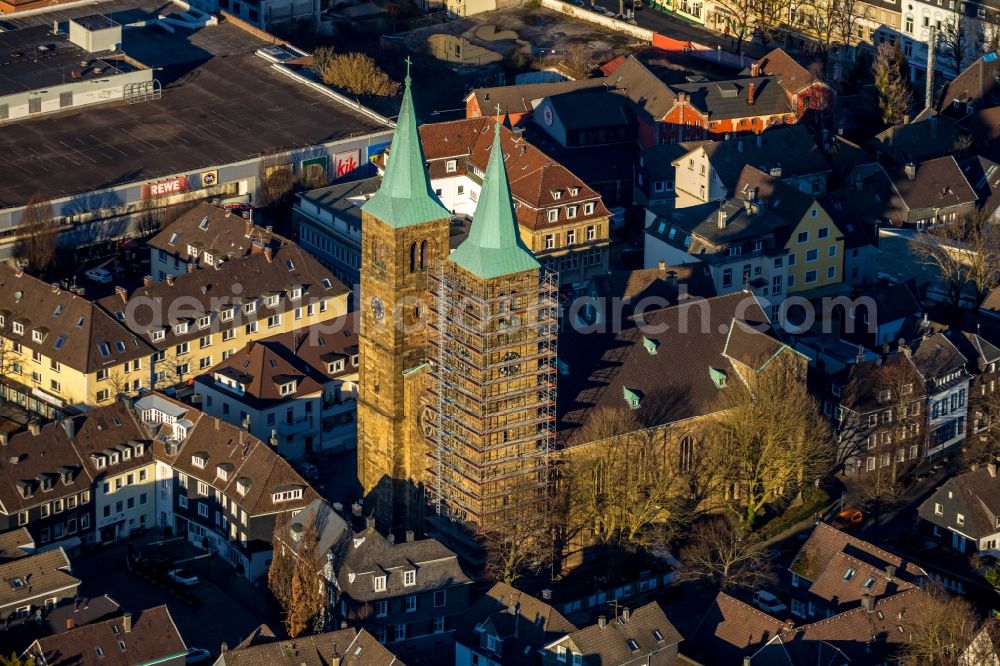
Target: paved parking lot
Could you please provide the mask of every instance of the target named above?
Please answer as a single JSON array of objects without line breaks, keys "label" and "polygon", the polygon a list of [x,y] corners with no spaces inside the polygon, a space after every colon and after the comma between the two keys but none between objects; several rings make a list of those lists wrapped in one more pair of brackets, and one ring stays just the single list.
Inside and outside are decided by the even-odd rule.
[{"label": "paved parking lot", "polygon": [[[195,607],[180,599],[168,589],[128,569],[126,562],[127,547],[124,543],[101,548],[92,556],[73,559],[74,572],[83,582],[80,592],[85,596],[109,595],[126,610],[142,609],[166,603],[186,645],[207,649],[217,656],[223,641],[232,646],[238,643],[260,624],[252,607],[248,608],[249,597],[243,594],[239,600],[214,581],[227,586],[237,585],[248,588],[248,592],[260,598],[267,594],[238,577],[233,569],[216,557],[195,566],[185,564],[185,568],[196,569],[202,579],[195,589],[200,603]],[[191,546],[189,556],[194,555],[196,550]]]}]

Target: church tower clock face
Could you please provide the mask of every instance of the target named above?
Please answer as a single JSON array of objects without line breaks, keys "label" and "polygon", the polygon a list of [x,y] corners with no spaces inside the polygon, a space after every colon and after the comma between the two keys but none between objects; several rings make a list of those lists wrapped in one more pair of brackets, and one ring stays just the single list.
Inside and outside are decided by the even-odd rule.
[{"label": "church tower clock face", "polygon": [[377,295],[371,299],[371,307],[373,315],[377,321],[383,321],[385,314],[385,306],[382,300]]}]

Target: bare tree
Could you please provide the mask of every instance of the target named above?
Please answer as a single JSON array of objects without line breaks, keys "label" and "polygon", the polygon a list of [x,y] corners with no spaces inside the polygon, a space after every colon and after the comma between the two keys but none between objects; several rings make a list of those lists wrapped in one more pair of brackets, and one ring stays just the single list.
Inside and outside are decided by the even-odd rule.
[{"label": "bare tree", "polygon": [[108,375],[107,381],[110,388],[111,395],[115,399],[128,393],[129,389],[129,381],[121,371],[114,371]]},{"label": "bare tree", "polygon": [[776,357],[760,371],[749,374],[745,385],[734,380],[727,383],[720,402],[723,410],[717,424],[722,436],[712,449],[712,464],[733,493],[730,504],[748,530],[753,528],[757,516],[767,503],[780,498],[829,472],[835,457],[834,444],[825,420],[821,418],[815,400],[807,390],[803,369],[792,353],[785,351]]},{"label": "bare tree", "polygon": [[787,22],[788,12],[791,5],[790,0],[755,0],[752,6],[752,25],[761,32],[766,41],[771,38],[778,29]]},{"label": "bare tree", "polygon": [[849,53],[852,46],[856,39],[855,35],[858,22],[864,15],[865,7],[860,0],[837,0],[838,9],[834,19],[837,36],[840,46],[841,76],[846,75],[846,63],[850,60]]},{"label": "bare tree", "polygon": [[40,275],[48,269],[55,257],[58,241],[58,223],[53,215],[51,204],[36,193],[28,201],[22,213],[21,219],[17,228],[18,242],[14,253],[24,262],[27,271],[36,276]]},{"label": "bare tree", "polygon": [[620,554],[655,550],[669,543],[690,514],[689,510],[697,500],[692,500],[691,485],[667,456],[666,439],[662,430],[642,428],[630,410],[605,408],[590,417],[582,441],[592,442],[571,452],[563,487],[567,493],[567,524],[586,534],[585,540],[606,547],[611,562]]},{"label": "bare tree", "polygon": [[964,444],[964,459],[967,464],[984,464],[997,461],[1000,457],[1000,388],[994,380],[988,382],[985,375],[981,375],[978,393],[970,393],[970,411],[973,416],[973,432],[969,433]]},{"label": "bare tree", "polygon": [[268,586],[273,595],[284,610],[290,606],[292,573],[295,565],[295,553],[281,541],[280,535],[288,533],[289,521],[286,516],[279,516],[276,522],[272,547],[273,551],[271,563],[268,569]]},{"label": "bare tree", "polygon": [[874,78],[879,111],[883,122],[888,125],[893,125],[902,121],[909,112],[913,103],[912,91],[907,81],[896,52],[897,47],[885,43],[878,45],[874,66]]},{"label": "bare tree", "polygon": [[971,45],[971,41],[966,30],[962,14],[955,9],[945,21],[944,25],[939,32],[939,49],[943,57],[953,65],[956,75],[961,72],[965,60],[965,56]]},{"label": "bare tree", "polygon": [[730,34],[734,41],[737,55],[742,53],[743,44],[754,24],[754,20],[762,0],[716,0],[715,5],[724,11]]},{"label": "bare tree", "polygon": [[561,63],[567,74],[575,79],[586,79],[594,68],[594,64],[586,44],[581,42],[574,42],[566,49],[565,56]]},{"label": "bare tree", "polygon": [[928,231],[917,235],[914,244],[914,252],[923,262],[932,265],[938,270],[940,279],[948,283],[953,305],[958,306],[963,292],[967,287],[973,288],[976,308],[985,295],[1000,284],[1000,225],[995,224],[985,210],[977,209],[954,223],[938,224]]},{"label": "bare tree", "polygon": [[486,565],[489,576],[497,581],[512,584],[525,574],[530,565],[538,563],[544,558],[549,539],[545,500],[538,486],[526,483],[510,487],[507,491],[508,503],[501,517],[482,529],[486,557]]},{"label": "bare tree", "polygon": [[980,661],[970,662],[962,658],[979,630],[979,621],[970,603],[959,597],[951,596],[936,586],[929,586],[920,596],[914,608],[908,609],[904,616],[903,628],[906,636],[900,662],[906,666],[963,666],[984,663]]},{"label": "bare tree", "polygon": [[356,95],[366,95],[388,97],[397,94],[400,84],[392,80],[368,55],[358,52],[339,54],[333,52],[332,48],[320,48],[314,55],[314,71],[321,76],[324,82]]},{"label": "bare tree", "polygon": [[765,545],[744,527],[741,522],[730,516],[711,516],[695,526],[687,546],[682,549],[680,556],[686,575],[711,581],[720,591],[735,587],[752,588],[775,581],[775,575],[768,556],[769,552]]}]

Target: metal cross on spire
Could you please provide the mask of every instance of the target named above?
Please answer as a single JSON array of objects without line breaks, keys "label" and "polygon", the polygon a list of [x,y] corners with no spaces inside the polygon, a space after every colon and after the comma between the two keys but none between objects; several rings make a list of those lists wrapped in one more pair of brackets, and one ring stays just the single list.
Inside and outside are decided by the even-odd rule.
[{"label": "metal cross on spire", "polygon": [[410,72],[412,61],[410,57],[411,56],[407,56],[404,61],[406,64],[406,83],[409,84],[411,76],[410,77]]}]

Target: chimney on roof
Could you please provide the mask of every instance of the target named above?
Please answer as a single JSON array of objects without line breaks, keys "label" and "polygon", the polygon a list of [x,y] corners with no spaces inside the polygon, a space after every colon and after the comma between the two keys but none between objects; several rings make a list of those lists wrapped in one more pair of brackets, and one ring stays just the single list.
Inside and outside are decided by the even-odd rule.
[{"label": "chimney on roof", "polygon": [[867,594],[863,594],[861,598],[862,603],[862,607],[869,613],[874,612],[875,608],[875,598],[871,595]]},{"label": "chimney on roof", "polygon": [[148,287],[152,285],[153,283],[153,277],[150,275],[146,275],[143,279],[143,285],[144,287]]},{"label": "chimney on roof", "polygon": [[394,544],[395,542],[395,536],[393,533],[389,533],[386,537],[387,542],[390,544]]},{"label": "chimney on roof", "polygon": [[74,627],[74,622],[73,618],[67,618],[66,623],[66,630],[68,631],[73,629]]},{"label": "chimney on roof", "polygon": [[19,278],[23,275],[23,270],[21,266],[20,265],[16,268],[15,275],[18,279]]},{"label": "chimney on roof", "polygon": [[717,215],[717,223],[718,229],[722,230],[726,228],[728,214],[723,207],[720,206]]},{"label": "chimney on roof", "polygon": [[885,567],[885,574],[886,580],[891,582],[894,578],[897,570],[896,566],[888,563]]},{"label": "chimney on roof", "polygon": [[273,250],[268,246],[264,248],[264,254],[268,263],[272,262],[273,260]]},{"label": "chimney on roof", "polygon": [[752,666],[752,657],[749,655],[747,655],[743,657],[743,666]]},{"label": "chimney on roof", "polygon": [[911,348],[903,341],[901,339],[898,345],[900,352],[902,352],[904,356],[909,357],[911,356]]},{"label": "chimney on roof", "polygon": [[121,299],[123,303],[127,303],[128,299],[128,293],[126,288],[121,286],[115,286],[115,294]]},{"label": "chimney on roof", "polygon": [[859,344],[858,346],[856,358],[856,362],[860,364],[865,360],[865,350],[863,345]]},{"label": "chimney on roof", "polygon": [[413,542],[415,539],[415,535],[414,530],[406,530],[405,533],[405,541],[408,542]]},{"label": "chimney on roof", "polygon": [[997,465],[996,461],[992,461],[986,464],[986,468],[991,478],[996,478],[997,470]]},{"label": "chimney on roof", "polygon": [[666,264],[665,260],[661,259],[658,262],[658,270],[661,278],[664,278],[666,275]]},{"label": "chimney on roof", "polygon": [[776,178],[781,178],[782,174],[782,168],[779,164],[779,166],[771,167],[769,170],[769,176]]},{"label": "chimney on roof", "polygon": [[173,286],[174,282],[174,276],[168,274],[166,277],[166,281],[168,285],[169,286]]},{"label": "chimney on roof", "polygon": [[245,237],[250,239],[254,226],[252,221],[249,220],[245,222]]},{"label": "chimney on roof", "polygon": [[907,162],[904,167],[904,172],[908,180],[912,181],[915,179],[916,165],[912,162]]},{"label": "chimney on roof", "polygon": [[375,529],[375,518],[373,515],[365,516],[365,525],[367,529]]},{"label": "chimney on roof", "polygon": [[552,591],[550,588],[546,588],[542,590],[542,599],[546,601],[550,601],[552,598]]},{"label": "chimney on roof", "polygon": [[195,266],[193,262],[188,262],[186,266],[186,272],[189,273],[193,273],[195,270]]},{"label": "chimney on roof", "polygon": [[629,621],[630,617],[630,610],[627,608],[623,608],[622,612],[621,619],[623,623],[627,623]]},{"label": "chimney on roof", "polygon": [[752,77],[757,77],[761,75],[761,66],[759,62],[753,62],[750,68],[750,72]]},{"label": "chimney on roof", "polygon": [[30,433],[34,436],[39,435],[40,431],[40,421],[33,419],[28,424],[28,428]]},{"label": "chimney on roof", "polygon": [[221,644],[220,649],[220,653],[224,653],[228,651],[228,643],[224,640]]},{"label": "chimney on roof", "polygon": [[125,633],[130,633],[132,629],[132,617],[131,613],[127,612],[122,616],[123,629]]},{"label": "chimney on roof", "polygon": [[68,417],[61,420],[61,424],[68,438],[71,440],[75,437],[75,423],[73,417]]},{"label": "chimney on roof", "polygon": [[751,81],[748,85],[747,94],[747,104],[752,106],[755,102],[755,94],[756,90],[755,87],[755,83]]},{"label": "chimney on roof", "polygon": [[8,433],[4,432],[0,434],[0,446],[6,446],[8,443]]},{"label": "chimney on roof", "polygon": [[607,621],[606,617],[604,615],[600,615],[598,618],[598,624],[599,628],[603,629],[606,627]]}]

